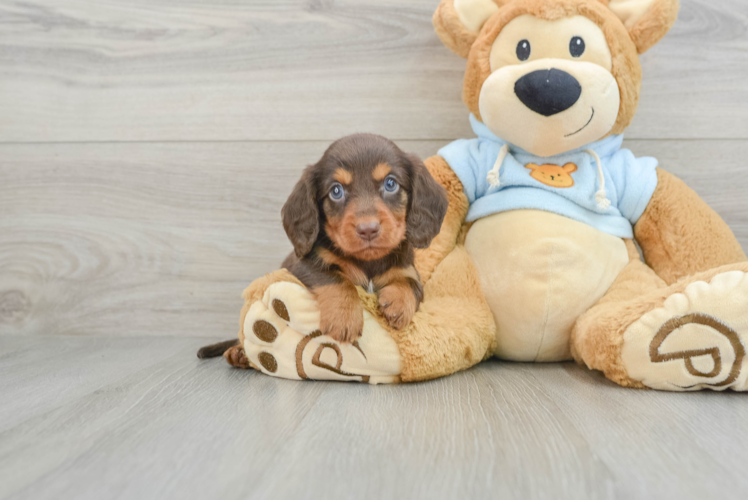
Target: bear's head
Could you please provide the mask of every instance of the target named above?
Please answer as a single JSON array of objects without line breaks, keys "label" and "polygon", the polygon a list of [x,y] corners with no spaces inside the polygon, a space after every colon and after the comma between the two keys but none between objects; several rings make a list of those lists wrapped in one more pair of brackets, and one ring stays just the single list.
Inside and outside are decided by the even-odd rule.
[{"label": "bear's head", "polygon": [[463,98],[470,111],[497,136],[537,156],[547,157],[573,150],[613,134],[620,134],[631,123],[638,105],[641,82],[640,55],[658,42],[674,24],[679,7],[678,0],[442,0],[434,16],[434,25],[442,41],[456,53],[468,59],[463,91]]}]

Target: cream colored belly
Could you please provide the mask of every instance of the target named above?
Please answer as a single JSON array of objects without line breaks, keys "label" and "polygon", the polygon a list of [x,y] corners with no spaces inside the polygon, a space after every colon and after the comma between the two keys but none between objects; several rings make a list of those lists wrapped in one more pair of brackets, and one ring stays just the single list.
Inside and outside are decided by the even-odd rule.
[{"label": "cream colored belly", "polygon": [[552,213],[533,210],[518,210],[493,215],[478,220],[469,231],[465,245],[479,272],[482,288],[497,325],[497,342],[494,354],[500,358],[521,361],[555,361],[571,359],[569,341],[572,328],[577,318],[603,296],[629,261],[624,241],[585,224]]}]

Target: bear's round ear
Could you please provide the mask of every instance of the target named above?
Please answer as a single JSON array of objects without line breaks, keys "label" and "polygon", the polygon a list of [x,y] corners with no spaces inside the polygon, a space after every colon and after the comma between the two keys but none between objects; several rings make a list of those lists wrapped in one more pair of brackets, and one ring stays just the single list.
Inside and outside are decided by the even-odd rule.
[{"label": "bear's round ear", "polygon": [[[607,3],[610,10],[622,21],[637,49],[640,54],[644,53],[661,40],[672,27],[676,20],[679,8],[679,0],[609,0]],[[604,4],[606,0],[601,0]]]},{"label": "bear's round ear", "polygon": [[433,17],[433,24],[437,33],[444,45],[463,58],[467,58],[471,48],[476,39],[483,25],[494,13],[498,11],[500,6],[511,0],[442,0]]}]

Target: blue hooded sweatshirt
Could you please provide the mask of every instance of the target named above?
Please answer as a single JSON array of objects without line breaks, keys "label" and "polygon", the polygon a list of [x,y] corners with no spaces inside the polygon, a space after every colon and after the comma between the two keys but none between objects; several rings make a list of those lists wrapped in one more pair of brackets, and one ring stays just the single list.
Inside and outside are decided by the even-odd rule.
[{"label": "blue hooded sweatshirt", "polygon": [[[621,149],[623,135],[614,135],[573,151],[546,158],[533,155],[499,138],[471,114],[470,121],[477,138],[457,140],[441,149],[438,154],[444,158],[461,181],[470,204],[467,221],[473,221],[489,215],[517,209],[532,209],[548,211],[588,224],[606,233],[623,238],[633,238],[633,228],[649,203],[657,185],[657,160],[650,157],[636,158],[629,149]],[[489,172],[498,170],[498,180],[494,175],[493,184],[488,180]]]}]

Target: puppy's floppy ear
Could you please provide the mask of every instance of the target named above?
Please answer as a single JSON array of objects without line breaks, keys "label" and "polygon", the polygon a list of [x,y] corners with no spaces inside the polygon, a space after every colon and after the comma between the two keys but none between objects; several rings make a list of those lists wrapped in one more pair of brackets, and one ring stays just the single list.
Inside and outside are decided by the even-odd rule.
[{"label": "puppy's floppy ear", "polygon": [[448,199],[445,189],[435,181],[421,160],[413,155],[407,155],[408,161],[412,164],[411,193],[406,221],[406,234],[409,242],[416,248],[427,248],[433,239],[440,231],[448,206]]},{"label": "puppy's floppy ear", "polygon": [[639,54],[646,52],[663,38],[672,27],[676,20],[679,8],[679,0],[609,0],[608,7],[623,23],[636,47]]},{"label": "puppy's floppy ear", "polygon": [[285,231],[294,248],[295,253],[300,259],[310,252],[319,234],[319,212],[316,188],[314,184],[313,171],[317,165],[313,165],[306,168],[282,209],[282,220]]},{"label": "puppy's floppy ear", "polygon": [[477,37],[483,25],[507,0],[442,0],[434,14],[432,21],[435,29],[442,42],[455,53],[463,58],[467,58],[471,48]]}]

